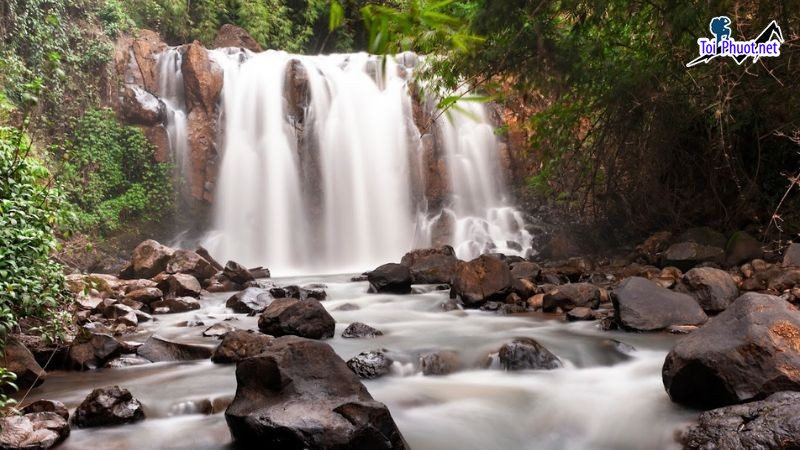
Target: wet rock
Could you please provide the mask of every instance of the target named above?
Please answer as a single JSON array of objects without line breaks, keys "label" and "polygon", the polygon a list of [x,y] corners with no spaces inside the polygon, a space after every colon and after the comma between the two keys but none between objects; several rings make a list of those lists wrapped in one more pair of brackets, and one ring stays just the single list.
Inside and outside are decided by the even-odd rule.
[{"label": "wet rock", "polygon": [[794,243],[789,245],[784,252],[783,267],[800,267],[800,243]]},{"label": "wet rock", "polygon": [[552,312],[559,308],[565,311],[578,307],[586,307],[596,309],[599,305],[604,295],[603,289],[588,283],[571,283],[556,287],[545,294],[542,303],[542,307],[545,312]]},{"label": "wet rock", "polygon": [[511,276],[517,279],[522,279],[526,280],[533,281],[538,277],[541,271],[541,267],[537,264],[532,262],[525,261],[521,262],[518,262],[512,265],[511,266]]},{"label": "wet rock", "polygon": [[723,249],[719,247],[714,247],[693,242],[680,242],[670,246],[663,255],[663,265],[674,266],[684,271],[686,271],[704,262],[714,262],[719,263],[724,260],[725,253]]},{"label": "wet rock", "polygon": [[516,338],[501,347],[498,354],[499,360],[502,368],[510,371],[531,369],[536,370],[542,369],[549,370],[562,367],[561,361],[546,348],[532,338]]},{"label": "wet rock", "polygon": [[612,296],[616,322],[625,329],[644,331],[662,330],[672,325],[698,325],[706,322],[707,317],[694,298],[686,294],[676,292],[660,287],[652,281],[639,277],[632,277],[625,280],[613,291]]},{"label": "wet rock", "polygon": [[163,292],[156,287],[148,287],[139,289],[129,292],[125,297],[126,300],[138,302],[148,305],[156,301],[161,300],[163,296]]},{"label": "wet rock", "polygon": [[38,363],[31,352],[21,343],[16,339],[7,339],[2,355],[3,367],[16,374],[17,376],[15,383],[20,389],[26,389],[41,384],[46,377],[46,373]]},{"label": "wet rock", "polygon": [[104,314],[107,318],[116,320],[117,322],[127,326],[135,327],[138,326],[139,321],[135,310],[123,304],[117,303],[105,309]]},{"label": "wet rock", "polygon": [[198,255],[210,263],[217,271],[223,271],[223,266],[211,256],[207,249],[201,246],[195,250]]},{"label": "wet rock", "polygon": [[487,255],[483,255],[469,262],[459,262],[456,269],[450,294],[451,298],[458,298],[465,307],[478,307],[487,301],[502,300],[511,292],[512,282],[511,272],[506,263],[498,258]]},{"label": "wet rock", "polygon": [[383,332],[370,326],[360,322],[351,323],[343,332],[341,336],[344,338],[372,338],[383,335]]},{"label": "wet rock", "polygon": [[289,298],[275,300],[259,317],[258,326],[262,332],[274,336],[294,335],[311,339],[323,339],[333,337],[335,330],[335,321],[320,303],[316,299],[301,300]]},{"label": "wet rock", "polygon": [[250,287],[230,297],[226,302],[226,307],[230,308],[236,313],[253,315],[262,312],[275,300],[269,291],[265,289],[254,287]]},{"label": "wet rock", "polygon": [[109,368],[123,368],[149,364],[152,362],[142,357],[131,355],[123,355],[110,360],[106,363],[104,367]]},{"label": "wet rock", "polygon": [[133,273],[136,278],[151,278],[165,270],[168,262],[175,250],[161,244],[154,240],[146,240],[138,245],[134,250],[132,256],[132,267]]},{"label": "wet rock", "polygon": [[243,266],[233,261],[228,261],[225,266],[223,270],[223,275],[229,280],[235,283],[243,285],[251,281],[255,281],[255,277]]},{"label": "wet rock", "polygon": [[80,370],[89,370],[101,367],[108,361],[116,356],[120,353],[121,349],[120,343],[112,336],[106,333],[89,333],[83,332],[72,344],[69,351],[69,357],[70,365],[73,369]]},{"label": "wet rock", "polygon": [[280,298],[295,298],[301,300],[305,300],[309,298],[315,299],[319,301],[323,301],[327,298],[327,294],[324,289],[311,287],[307,288],[304,288],[294,285],[282,287],[274,287],[269,290],[273,297]]},{"label": "wet rock", "polygon": [[151,306],[154,314],[162,314],[181,313],[200,309],[201,306],[198,300],[192,297],[179,297],[175,298],[167,298],[163,300],[152,303]]},{"label": "wet rock", "polygon": [[363,282],[368,281],[368,275],[366,274],[362,274],[360,275],[352,276],[350,279],[351,282]]},{"label": "wet rock", "polygon": [[143,420],[145,416],[141,403],[126,389],[116,386],[94,389],[78,407],[73,416],[73,424],[78,427],[83,428],[100,427],[132,423]]},{"label": "wet rock", "polygon": [[65,420],[69,420],[69,412],[65,405],[62,402],[53,400],[43,400],[45,399],[33,402],[22,408],[22,413],[27,414],[49,412],[58,414],[60,416]]},{"label": "wet rock", "polygon": [[44,450],[54,447],[69,436],[70,432],[69,422],[61,416],[53,412],[38,412],[17,416],[11,416],[0,418],[0,449],[7,450]]},{"label": "wet rock", "polygon": [[710,314],[714,314],[722,311],[730,305],[738,296],[739,292],[736,284],[731,275],[724,271],[719,269],[707,267],[691,269],[684,275],[682,279],[690,295],[694,297],[703,310]]},{"label": "wet rock", "polygon": [[226,334],[237,329],[237,328],[227,322],[220,322],[209,327],[203,331],[202,335],[206,337],[214,337],[220,339]]},{"label": "wet rock", "polygon": [[179,361],[207,359],[212,356],[213,350],[205,346],[175,342],[158,336],[151,336],[137,351],[138,355],[152,362]]},{"label": "wet rock", "polygon": [[386,354],[386,350],[377,350],[360,353],[346,362],[348,368],[362,379],[372,379],[381,377],[389,373],[393,360]]},{"label": "wet rock", "polygon": [[353,311],[362,309],[357,305],[352,303],[345,303],[335,308],[335,311]]},{"label": "wet rock", "polygon": [[667,327],[666,331],[672,334],[677,334],[681,335],[684,334],[688,334],[692,332],[697,330],[699,327],[691,325],[672,325],[674,326]]},{"label": "wet rock", "polygon": [[236,47],[246,49],[257,53],[263,50],[258,43],[247,31],[240,27],[230,24],[224,24],[218,31],[213,43],[213,48],[219,48]]},{"label": "wet rock", "polygon": [[407,294],[411,292],[411,283],[412,285],[411,273],[408,267],[402,264],[388,263],[377,268],[368,274],[368,279],[370,286],[370,292],[379,293]]},{"label": "wet rock", "polygon": [[120,113],[124,121],[129,124],[149,126],[160,124],[164,120],[166,113],[166,108],[164,103],[159,98],[137,85],[128,84],[121,87],[120,104]]},{"label": "wet rock", "polygon": [[201,281],[208,280],[216,274],[217,270],[212,264],[195,252],[188,250],[179,249],[174,252],[166,265],[165,272],[171,274],[187,274],[192,276]]},{"label": "wet rock", "polygon": [[419,360],[420,369],[424,375],[428,376],[447,375],[456,372],[461,368],[462,362],[458,352],[449,350],[425,353],[420,355]]},{"label": "wet rock", "polygon": [[166,278],[159,282],[158,287],[168,297],[181,297],[185,296],[194,297],[199,297],[202,289],[198,279],[191,275],[178,273],[169,275]]},{"label": "wet rock", "polygon": [[582,307],[576,307],[566,313],[566,319],[569,321],[588,321],[595,320],[594,314],[592,308]]},{"label": "wet rock", "polygon": [[221,343],[211,356],[211,360],[216,363],[235,363],[252,356],[255,356],[265,351],[269,343],[270,343],[274,337],[251,331],[237,330],[225,334]]},{"label": "wet rock", "polygon": [[456,258],[454,249],[448,245],[439,247],[414,250],[405,254],[401,260],[401,264],[407,266],[411,274],[411,280],[413,284],[449,284],[453,276],[458,259]]},{"label": "wet rock", "polygon": [[246,359],[237,364],[236,375],[238,385],[235,398],[224,414],[235,443],[248,447],[292,449],[335,449],[339,448],[402,449],[408,448],[384,404],[374,401],[359,379],[336,354],[330,346],[320,342],[294,337],[275,338],[267,352],[255,357]]},{"label": "wet rock", "polygon": [[149,288],[155,288],[157,285],[157,283],[149,279],[134,279],[130,280],[122,280],[123,291],[126,295],[138,290]]},{"label": "wet rock", "polygon": [[701,328],[680,340],[666,357],[662,372],[664,385],[672,400],[677,403],[705,409],[758,399],[782,390],[800,390],[800,345],[800,312],[790,304],[777,297],[762,294],[746,293],[740,297],[727,309]]},{"label": "wet rock", "polygon": [[518,295],[523,298],[528,298],[536,294],[537,287],[534,283],[527,279],[521,278],[515,278],[512,282],[512,290],[514,294]]}]

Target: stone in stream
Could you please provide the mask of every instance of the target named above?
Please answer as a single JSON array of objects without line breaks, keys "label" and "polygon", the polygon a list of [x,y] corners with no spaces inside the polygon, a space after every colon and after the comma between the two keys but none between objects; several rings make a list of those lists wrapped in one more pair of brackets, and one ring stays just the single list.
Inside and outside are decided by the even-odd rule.
[{"label": "stone in stream", "polygon": [[89,370],[98,368],[103,366],[106,362],[120,354],[121,350],[121,345],[114,337],[106,333],[93,333],[86,331],[73,341],[69,351],[69,364],[73,369],[80,370]]},{"label": "stone in stream", "polygon": [[428,376],[447,375],[457,371],[461,368],[462,364],[461,358],[458,352],[450,350],[443,350],[441,351],[422,353],[419,358],[419,363],[421,371],[424,375]]},{"label": "stone in stream", "polygon": [[230,308],[236,313],[254,315],[263,312],[275,299],[268,290],[256,287],[250,287],[231,296],[226,302],[226,307]]},{"label": "stone in stream", "polygon": [[370,287],[368,292],[379,293],[407,294],[411,292],[411,283],[412,285],[411,273],[408,267],[401,264],[389,263],[380,266],[371,272],[369,272],[367,276]]},{"label": "stone in stream", "polygon": [[241,330],[237,330],[225,334],[220,345],[216,349],[210,359],[216,363],[234,363],[246,358],[257,355],[265,351],[268,345],[274,337],[251,331]]},{"label": "stone in stream", "polygon": [[341,336],[344,338],[372,338],[383,335],[383,332],[370,326],[360,322],[353,322],[342,332]]},{"label": "stone in stream", "polygon": [[290,285],[290,286],[270,288],[269,292],[276,298],[295,298],[301,300],[305,300],[309,298],[315,299],[319,301],[323,301],[327,298],[327,294],[324,289],[315,287],[304,288],[294,285]]},{"label": "stone in stream", "polygon": [[662,261],[662,265],[667,266],[674,266],[685,272],[703,262],[713,262],[720,263],[724,260],[725,252],[722,248],[714,246],[705,245],[695,242],[680,242],[670,246],[663,254]]},{"label": "stone in stream", "polygon": [[105,317],[116,320],[117,322],[127,326],[135,327],[138,326],[139,321],[135,310],[130,307],[120,303],[118,303],[106,308],[104,312]]},{"label": "stone in stream", "polygon": [[237,328],[226,321],[224,321],[215,324],[207,328],[203,331],[202,335],[206,337],[214,337],[219,339],[223,338],[225,334],[237,330]]},{"label": "stone in stream", "polygon": [[67,421],[69,418],[69,412],[65,405],[62,402],[53,400],[46,400],[42,399],[29,404],[22,408],[22,413],[26,414],[48,412],[56,413]]},{"label": "stone in stream", "polygon": [[251,281],[255,281],[255,277],[243,266],[233,261],[228,261],[225,266],[223,270],[223,275],[228,279],[233,282],[238,284],[243,285]]},{"label": "stone in stream", "polygon": [[190,275],[201,281],[208,280],[217,273],[217,269],[208,261],[197,253],[189,250],[178,249],[174,251],[173,255],[169,259],[165,268],[165,272],[171,274],[181,273]]},{"label": "stone in stream", "polygon": [[86,428],[118,425],[137,422],[143,420],[145,416],[141,403],[126,389],[115,386],[94,389],[77,408],[73,416],[73,424],[80,428]]},{"label": "stone in stream", "polygon": [[542,307],[544,312],[552,312],[559,308],[565,311],[569,311],[574,308],[581,307],[586,307],[594,309],[599,307],[601,300],[604,296],[603,289],[588,283],[570,283],[563,285],[557,286],[545,294],[542,301]]},{"label": "stone in stream", "polygon": [[583,307],[578,307],[572,309],[566,313],[566,319],[569,321],[588,321],[595,320],[595,317],[591,308]]},{"label": "stone in stream", "polygon": [[516,338],[509,342],[502,345],[498,353],[499,361],[502,368],[511,371],[531,369],[537,370],[542,369],[548,370],[562,367],[561,361],[546,348],[535,340],[531,338],[521,337],[523,338]]},{"label": "stone in stream", "polygon": [[541,271],[541,267],[537,264],[532,262],[526,261],[521,261],[523,262],[518,262],[511,265],[511,275],[516,279],[522,279],[530,281],[534,281],[539,275]]},{"label": "stone in stream", "polygon": [[70,433],[70,427],[68,421],[60,415],[54,412],[35,412],[23,415],[11,415],[0,419],[0,449],[7,450],[45,450],[54,447],[68,437]]},{"label": "stone in stream", "polygon": [[208,359],[212,356],[213,350],[205,346],[175,342],[158,336],[151,336],[142,346],[137,349],[138,355],[152,362],[178,361]]},{"label": "stone in stream", "polygon": [[195,297],[199,297],[202,288],[197,278],[191,275],[178,273],[169,275],[166,278],[159,282],[158,287],[168,297],[182,297],[186,296]]},{"label": "stone in stream", "polygon": [[30,387],[37,386],[43,382],[46,377],[45,371],[37,362],[33,354],[21,343],[16,339],[9,339],[6,342],[2,355],[3,367],[16,374],[17,378],[15,384],[21,389],[26,389]]},{"label": "stone in stream", "polygon": [[640,277],[632,277],[625,280],[613,291],[612,296],[616,322],[625,329],[641,331],[653,331],[665,329],[673,325],[698,325],[707,322],[707,316],[694,298],[688,295],[663,288],[651,281]]},{"label": "stone in stream", "polygon": [[314,299],[308,299],[304,301],[292,298],[281,298],[272,302],[260,316],[258,322],[258,326],[261,331],[272,336],[278,336],[293,335],[313,339],[323,339],[333,337],[335,330],[335,321],[320,303]]},{"label": "stone in stream", "polygon": [[211,264],[217,271],[222,271],[224,267],[218,263],[210,254],[206,248],[201,246],[196,249],[196,253]]},{"label": "stone in stream", "polygon": [[249,448],[314,449],[405,449],[407,446],[386,406],[374,400],[359,379],[327,344],[312,340],[289,336],[274,339],[265,353],[239,362],[236,369],[237,389],[235,398],[224,414],[235,444]]},{"label": "stone in stream", "polygon": [[146,240],[141,243],[134,249],[131,262],[133,274],[136,278],[151,278],[164,271],[170,258],[173,254],[174,250],[153,240]]},{"label": "stone in stream", "polygon": [[201,306],[198,300],[192,297],[179,297],[175,298],[166,298],[163,300],[152,303],[151,306],[154,314],[160,314],[181,313],[200,309]]},{"label": "stone in stream", "polygon": [[346,364],[351,371],[363,379],[373,379],[378,378],[389,373],[392,365],[393,361],[387,354],[387,350],[381,349],[361,353],[348,360]]},{"label": "stone in stream", "polygon": [[674,402],[694,407],[706,409],[759,399],[783,390],[800,390],[800,312],[792,305],[778,297],[754,293],[745,293],[724,311],[704,326],[679,340],[667,356],[662,371],[662,377],[666,391]]},{"label": "stone in stream", "polygon": [[709,267],[693,268],[685,273],[682,278],[686,291],[696,299],[698,303],[706,313],[713,314],[719,313],[725,309],[738,297],[739,291],[736,283],[730,274],[722,270]]},{"label": "stone in stream", "polygon": [[800,449],[800,392],[777,392],[763,400],[720,408],[704,412],[699,416],[697,423],[680,433],[678,438],[684,449],[707,449],[728,450],[751,449]]},{"label": "stone in stream", "polygon": [[125,299],[127,300],[139,302],[148,305],[163,298],[163,292],[156,287],[146,287],[144,288],[138,289],[130,292],[126,294]]},{"label": "stone in stream", "polygon": [[456,265],[459,262],[455,255],[454,249],[448,245],[439,247],[422,249],[417,249],[407,253],[401,258],[401,264],[407,266],[410,272],[412,284],[449,284],[454,274]]},{"label": "stone in stream", "polygon": [[357,305],[352,303],[345,303],[341,305],[334,309],[336,311],[353,311],[362,309]]},{"label": "stone in stream", "polygon": [[483,255],[468,262],[459,262],[456,268],[450,293],[451,298],[459,299],[465,307],[476,308],[488,301],[502,301],[512,290],[512,278],[510,270],[505,262],[495,256]]}]

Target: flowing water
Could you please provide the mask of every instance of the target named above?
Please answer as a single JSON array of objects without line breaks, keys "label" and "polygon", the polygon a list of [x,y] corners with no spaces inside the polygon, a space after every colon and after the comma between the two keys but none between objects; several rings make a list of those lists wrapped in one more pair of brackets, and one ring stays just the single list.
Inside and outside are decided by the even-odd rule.
[{"label": "flowing water", "polygon": [[[336,337],[327,341],[344,360],[366,350],[386,348],[401,356],[391,375],[365,383],[373,397],[386,404],[411,447],[415,449],[673,449],[673,431],[695,414],[670,403],[661,383],[660,368],[675,337],[663,334],[636,334],[599,331],[593,323],[566,323],[551,315],[503,316],[477,311],[442,311],[438,305],[447,299],[447,292],[421,286],[411,295],[367,294],[366,282],[350,282],[347,275],[272,280],[280,284],[326,283],[329,300],[322,302],[337,321]],[[229,449],[230,437],[222,412],[208,415],[197,412],[202,401],[218,401],[217,411],[224,411],[224,401],[235,393],[234,365],[218,365],[207,361],[164,363],[91,372],[53,372],[42,386],[34,390],[29,399],[48,398],[62,400],[72,409],[95,387],[118,384],[129,389],[145,406],[147,419],[138,424],[88,430],[74,429],[62,449]],[[142,325],[143,333],[128,339],[143,341],[150,332],[176,340],[213,346],[220,341],[200,335],[206,327],[230,317],[237,328],[257,329],[256,318],[232,313],[224,305],[227,294],[204,295],[201,310],[180,314],[157,316],[158,322]],[[480,368],[478,363],[507,339],[519,336],[534,337],[564,361],[566,367],[550,371],[507,372]],[[414,362],[419,353],[434,349],[454,349],[471,368],[447,376],[425,377],[417,372]],[[361,321],[381,329],[386,335],[372,339],[342,339],[339,334],[352,321]],[[344,302],[360,306],[356,311],[336,311]],[[186,327],[185,321],[204,321],[205,326]],[[616,344],[612,338],[636,349]]]}]

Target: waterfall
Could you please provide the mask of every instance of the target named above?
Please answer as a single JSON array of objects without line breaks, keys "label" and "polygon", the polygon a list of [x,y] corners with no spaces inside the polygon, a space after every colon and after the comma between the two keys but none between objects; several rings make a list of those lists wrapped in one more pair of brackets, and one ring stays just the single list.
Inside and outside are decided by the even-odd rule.
[{"label": "waterfall", "polygon": [[[188,124],[185,101],[183,76],[181,71],[182,59],[182,54],[177,48],[170,48],[159,55],[156,65],[158,76],[158,94],[166,107],[166,129],[169,141],[172,160],[178,173],[184,181],[190,177],[189,163]],[[183,183],[184,189],[189,183]]]},{"label": "waterfall", "polygon": [[[531,242],[522,215],[509,201],[499,161],[498,142],[485,104],[461,101],[456,108],[438,117],[424,138],[417,127],[409,82],[417,58],[406,56],[381,60],[363,53],[305,56],[270,50],[258,54],[239,49],[210,50],[210,58],[222,67],[224,74],[220,113],[222,158],[214,201],[214,228],[202,243],[221,260],[233,259],[249,266],[266,266],[277,274],[355,272],[399,259],[409,249],[444,243],[453,245],[459,257],[469,259],[490,251],[524,255]],[[443,174],[427,175],[449,179],[448,199],[433,210],[425,196],[425,177],[422,138],[437,141],[437,154],[447,166]],[[179,81],[180,57],[166,51],[159,62],[163,94],[182,104],[182,90],[170,85]],[[170,106],[171,136],[179,136],[182,109]],[[186,160],[185,153],[176,153],[178,164]],[[186,142],[173,146],[186,152]],[[172,76],[164,75],[172,67]]]}]

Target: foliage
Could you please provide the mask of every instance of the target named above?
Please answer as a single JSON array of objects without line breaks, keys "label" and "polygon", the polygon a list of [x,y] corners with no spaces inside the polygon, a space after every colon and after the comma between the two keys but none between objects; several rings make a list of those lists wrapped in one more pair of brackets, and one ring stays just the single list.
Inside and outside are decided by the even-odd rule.
[{"label": "foliage", "polygon": [[15,382],[17,378],[16,374],[3,367],[0,367],[0,413],[15,405],[17,402],[9,396],[6,392],[19,390]]},{"label": "foliage", "polygon": [[76,220],[69,224],[69,229],[87,231],[111,232],[119,229],[125,220],[135,220],[144,222],[158,220],[168,211],[172,200],[172,188],[167,165],[155,162],[154,149],[139,129],[121,125],[110,110],[91,110],[72,124],[71,131],[72,139],[51,149],[61,159],[59,179],[65,187],[67,199],[77,213]]}]

